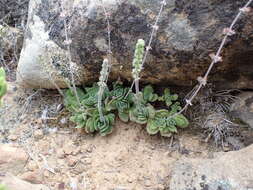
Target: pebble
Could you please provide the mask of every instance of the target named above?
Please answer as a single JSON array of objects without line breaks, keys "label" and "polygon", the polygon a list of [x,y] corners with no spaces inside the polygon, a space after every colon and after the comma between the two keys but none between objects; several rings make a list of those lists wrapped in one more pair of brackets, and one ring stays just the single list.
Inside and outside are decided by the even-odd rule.
[{"label": "pebble", "polygon": [[8,139],[14,141],[15,141],[19,138],[17,137],[19,136],[13,134],[9,135]]},{"label": "pebble", "polygon": [[36,163],[37,162],[31,161],[30,161],[27,166],[27,169],[31,171],[33,171],[37,169],[38,169],[38,167]]},{"label": "pebble", "polygon": [[78,160],[73,156],[68,156],[67,160],[68,166],[72,167],[75,166]]},{"label": "pebble", "polygon": [[38,140],[43,138],[44,136],[43,130],[41,129],[39,129],[35,131],[34,134],[34,138]]},{"label": "pebble", "polygon": [[63,159],[65,157],[65,153],[64,153],[63,149],[58,149],[57,151],[57,155],[59,159]]},{"label": "pebble", "polygon": [[31,183],[35,184],[39,184],[43,183],[43,178],[40,172],[38,171],[29,171],[25,173],[20,176],[20,178]]},{"label": "pebble", "polygon": [[150,187],[152,184],[150,180],[146,180],[144,185],[147,187]]}]

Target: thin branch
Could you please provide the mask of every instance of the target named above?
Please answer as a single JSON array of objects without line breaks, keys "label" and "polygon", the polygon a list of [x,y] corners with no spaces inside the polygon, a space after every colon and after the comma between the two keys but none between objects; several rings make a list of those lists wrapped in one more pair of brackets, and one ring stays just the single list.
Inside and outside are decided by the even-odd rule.
[{"label": "thin branch", "polygon": [[[66,19],[62,19],[64,20],[64,26],[65,40],[67,48],[67,56],[70,66],[71,82],[70,80],[71,84],[71,85],[67,82],[68,87],[73,91],[76,97],[78,103],[80,107],[82,107],[81,104],[80,99],[77,93],[77,89],[75,83],[74,75],[73,71],[74,67],[72,61],[70,49],[70,44],[71,42],[68,35],[68,29]],[[64,8],[62,4],[61,9],[62,9],[62,13],[64,12]],[[73,88],[71,86],[72,84]]]},{"label": "thin branch", "polygon": [[205,86],[207,82],[208,77],[211,71],[215,64],[215,63],[223,61],[222,60],[222,58],[220,56],[222,50],[229,36],[235,34],[234,29],[233,31],[234,26],[239,19],[240,17],[243,13],[247,13],[249,11],[249,7],[248,7],[252,2],[253,0],[249,0],[245,5],[243,8],[240,8],[238,13],[232,22],[232,23],[229,28],[226,28],[224,29],[225,33],[224,33],[225,35],[215,55],[210,55],[212,59],[212,61],[210,65],[203,78],[202,77],[198,77],[199,85],[198,83],[197,88],[189,99],[186,99],[186,103],[184,107],[177,113],[171,116],[172,117],[173,117],[184,112],[188,107],[192,105],[192,102],[199,92],[203,86]]},{"label": "thin branch", "polygon": [[[166,4],[166,0],[164,0],[161,2],[161,6],[158,14],[155,21],[154,25],[152,26],[152,30],[151,32],[149,41],[147,47],[146,47],[144,56],[142,62],[141,66],[143,70],[143,67],[146,61],[149,51],[152,49],[151,46],[152,43],[155,35],[159,28],[158,23],[161,16],[163,10],[167,3]],[[135,79],[132,83],[128,93],[127,92],[127,96],[132,90],[134,83],[136,87],[136,90],[140,89],[139,88],[139,80],[141,79]]]}]

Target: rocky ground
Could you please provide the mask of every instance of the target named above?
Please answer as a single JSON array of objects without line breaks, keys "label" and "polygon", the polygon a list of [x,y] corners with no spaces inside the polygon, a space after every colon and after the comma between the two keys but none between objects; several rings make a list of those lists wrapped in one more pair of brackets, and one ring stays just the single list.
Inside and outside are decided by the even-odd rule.
[{"label": "rocky ground", "polygon": [[[152,137],[148,135],[142,126],[131,123],[123,123],[117,120],[115,130],[109,137],[101,137],[98,135],[88,135],[73,128],[73,124],[68,121],[68,114],[62,106],[62,101],[60,96],[54,91],[32,90],[25,90],[19,87],[14,83],[9,83],[9,91],[4,100],[4,105],[1,109],[0,123],[1,131],[1,142],[0,147],[1,151],[0,162],[1,175],[6,177],[2,180],[9,184],[9,179],[13,177],[6,173],[10,173],[16,176],[20,179],[33,184],[42,184],[50,189],[55,190],[71,189],[74,190],[91,189],[98,190],[140,190],[145,189],[149,190],[172,189],[179,190],[175,184],[175,174],[179,180],[178,176],[183,169],[177,168],[178,162],[184,162],[184,159],[191,163],[195,163],[196,159],[204,162],[215,158],[218,152],[229,151],[234,149],[230,145],[223,149],[215,146],[213,142],[205,143],[205,136],[200,129],[192,126],[186,130],[182,131],[172,139],[164,138],[157,136]],[[246,145],[241,143],[241,148]],[[247,137],[251,140],[252,135]]]},{"label": "rocky ground", "polygon": [[[27,15],[28,0],[3,0],[0,4],[0,63],[6,70],[9,83],[8,92],[0,109],[0,189],[2,184],[6,184],[9,190],[127,190],[253,190],[253,170],[252,166],[253,160],[253,120],[253,93],[249,91],[240,94],[230,109],[230,115],[234,118],[233,122],[237,123],[229,134],[225,133],[228,126],[224,116],[220,117],[220,113],[210,117],[211,109],[214,105],[231,105],[224,99],[234,97],[221,91],[219,95],[226,104],[219,102],[214,104],[205,98],[198,97],[199,104],[189,110],[188,117],[192,120],[189,128],[182,130],[172,138],[163,138],[159,136],[149,136],[141,125],[130,123],[123,123],[117,120],[114,132],[105,138],[98,135],[89,135],[80,130],[74,129],[74,125],[68,120],[69,113],[65,110],[62,104],[62,98],[56,91],[24,89],[15,83],[17,62],[21,50]],[[215,134],[220,131],[229,137],[215,143]],[[250,64],[251,57],[245,61]]]}]

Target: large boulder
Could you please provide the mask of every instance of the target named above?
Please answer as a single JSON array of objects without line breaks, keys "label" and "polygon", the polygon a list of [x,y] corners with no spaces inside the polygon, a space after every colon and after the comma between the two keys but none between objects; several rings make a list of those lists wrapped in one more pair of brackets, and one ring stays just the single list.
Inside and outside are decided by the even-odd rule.
[{"label": "large boulder", "polygon": [[[107,30],[107,24],[103,9],[104,6],[110,15],[110,24],[112,48],[112,70],[110,80],[115,80],[119,77],[126,81],[132,81],[131,70],[135,44],[139,38],[143,38],[147,43],[156,17],[159,11],[162,0],[133,0],[129,1],[109,0],[103,0],[103,6],[100,0],[87,1],[83,0],[30,0],[29,14],[26,34],[18,68],[18,80],[27,86],[32,87],[54,88],[54,82],[61,87],[66,87],[66,78],[71,78],[71,70],[75,73],[76,83],[88,84],[97,81],[103,58],[106,56],[108,47]],[[142,82],[147,83],[186,86],[190,86],[196,82],[196,78],[205,72],[210,62],[209,54],[217,50],[223,36],[222,32],[224,28],[229,26],[239,10],[246,2],[241,0],[224,0],[220,1],[214,0],[207,1],[199,0],[167,0],[167,4],[161,15],[158,32],[154,39],[142,76]],[[243,15],[235,27],[238,33],[228,39],[223,52],[223,62],[216,64],[209,79],[221,88],[253,88],[253,63],[253,35],[252,31],[253,25],[252,13],[248,15]],[[70,56],[68,56],[68,43],[70,47]],[[66,41],[66,29],[69,40]]]},{"label": "large boulder", "polygon": [[252,165],[253,161],[253,145],[239,151],[231,152],[219,155],[212,159],[185,159],[177,161],[172,171],[172,175],[170,185],[170,190],[249,190],[253,189],[253,169]]}]

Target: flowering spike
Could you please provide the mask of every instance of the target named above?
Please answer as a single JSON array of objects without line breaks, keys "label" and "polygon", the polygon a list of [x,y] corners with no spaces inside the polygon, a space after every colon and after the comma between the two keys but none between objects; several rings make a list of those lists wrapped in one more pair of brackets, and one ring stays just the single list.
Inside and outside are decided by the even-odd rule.
[{"label": "flowering spike", "polygon": [[142,69],[142,62],[144,51],[145,41],[141,39],[139,39],[136,45],[135,53],[133,63],[133,67],[132,74],[134,79],[137,80],[139,79],[139,75]]},{"label": "flowering spike", "polygon": [[108,78],[109,72],[109,63],[108,59],[104,59],[103,61],[102,68],[100,74],[98,85],[99,85],[98,98],[98,108],[100,117],[100,121],[102,122],[106,121],[105,120],[102,109],[102,99],[104,92],[105,89],[107,85],[106,83]]}]

